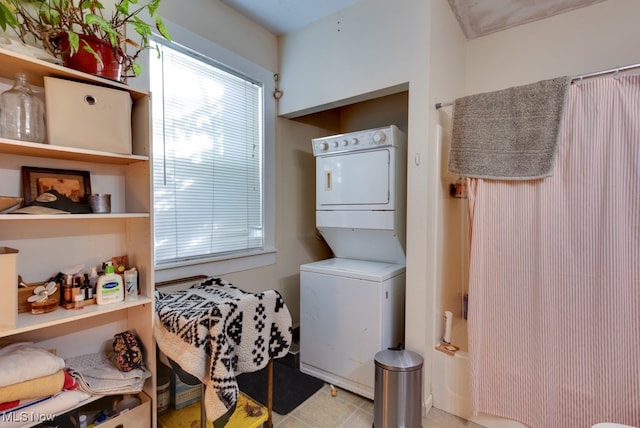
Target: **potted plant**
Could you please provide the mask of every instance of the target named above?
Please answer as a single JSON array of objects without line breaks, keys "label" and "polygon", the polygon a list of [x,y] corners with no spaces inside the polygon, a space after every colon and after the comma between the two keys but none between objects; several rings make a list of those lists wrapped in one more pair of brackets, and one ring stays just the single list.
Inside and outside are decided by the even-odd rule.
[{"label": "potted plant", "polygon": [[[55,56],[62,58],[66,66],[100,76],[119,81],[140,74],[141,68],[137,61],[139,54],[144,50],[150,48],[151,25],[141,18],[140,14],[145,14],[154,21],[154,26],[165,39],[170,40],[170,35],[157,11],[160,0],[153,0],[139,5],[137,0],[119,0],[113,5],[113,9],[108,9],[98,0],[0,0],[0,25],[5,31],[7,27],[12,28],[23,43],[36,43]],[[126,36],[127,29],[132,29],[140,37],[138,43]]]}]

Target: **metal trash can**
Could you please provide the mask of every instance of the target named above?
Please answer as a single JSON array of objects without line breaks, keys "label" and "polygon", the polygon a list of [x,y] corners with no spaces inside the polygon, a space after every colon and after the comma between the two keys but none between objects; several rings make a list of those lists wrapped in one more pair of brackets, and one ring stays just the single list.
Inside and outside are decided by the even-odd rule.
[{"label": "metal trash can", "polygon": [[422,419],[422,376],[423,358],[415,352],[404,350],[387,349],[376,353],[374,359],[375,364],[374,415],[373,428],[420,428]]}]

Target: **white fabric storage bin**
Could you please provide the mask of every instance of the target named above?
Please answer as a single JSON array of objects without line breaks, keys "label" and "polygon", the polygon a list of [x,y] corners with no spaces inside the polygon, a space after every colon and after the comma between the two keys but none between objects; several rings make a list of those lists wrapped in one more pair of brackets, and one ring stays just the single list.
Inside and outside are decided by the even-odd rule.
[{"label": "white fabric storage bin", "polygon": [[124,154],[131,154],[131,119],[132,101],[130,95],[127,91],[50,77],[44,77],[46,117],[45,116],[49,144]]}]

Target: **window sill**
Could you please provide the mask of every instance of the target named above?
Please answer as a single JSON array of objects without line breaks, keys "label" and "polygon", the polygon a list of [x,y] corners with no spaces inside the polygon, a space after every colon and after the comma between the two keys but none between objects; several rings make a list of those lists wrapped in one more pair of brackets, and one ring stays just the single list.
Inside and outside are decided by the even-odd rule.
[{"label": "window sill", "polygon": [[276,248],[272,249],[267,249],[246,254],[225,258],[205,260],[197,260],[155,267],[155,282],[160,282],[197,275],[217,276],[271,265],[276,263]]}]

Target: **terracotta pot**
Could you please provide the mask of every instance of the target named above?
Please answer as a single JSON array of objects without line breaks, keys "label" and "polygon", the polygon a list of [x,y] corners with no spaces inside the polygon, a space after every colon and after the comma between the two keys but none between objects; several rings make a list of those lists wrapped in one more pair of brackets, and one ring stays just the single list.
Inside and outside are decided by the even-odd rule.
[{"label": "terracotta pot", "polygon": [[[100,39],[90,36],[80,35],[80,42],[78,52],[71,56],[68,40],[65,36],[59,37],[56,41],[60,49],[62,58],[65,66],[80,71],[106,78],[117,81],[121,81],[121,57],[116,55],[111,44]],[[102,63],[97,60],[93,54],[84,50],[85,42],[92,48],[101,59]]]}]

